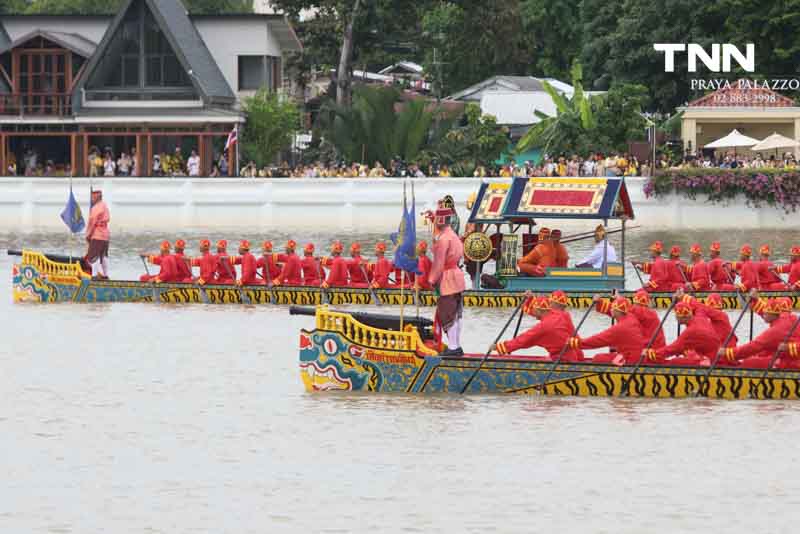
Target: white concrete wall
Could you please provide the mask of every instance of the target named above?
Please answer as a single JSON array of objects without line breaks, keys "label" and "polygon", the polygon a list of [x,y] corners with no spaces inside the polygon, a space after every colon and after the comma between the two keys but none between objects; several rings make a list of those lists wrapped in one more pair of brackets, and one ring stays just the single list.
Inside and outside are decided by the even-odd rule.
[{"label": "white concrete wall", "polygon": [[249,19],[241,17],[235,17],[229,20],[221,17],[212,19],[196,18],[192,20],[233,91],[239,93],[240,97],[249,96],[255,92],[238,92],[238,56],[243,55],[274,56],[281,57],[281,47],[269,30],[266,18],[257,17]]},{"label": "white concrete wall", "polygon": [[[112,215],[112,229],[134,230],[138,229],[189,228],[308,229],[333,228],[344,230],[387,232],[397,228],[401,211],[403,181],[398,179],[130,179],[94,179],[93,187],[102,189]],[[642,190],[645,178],[631,178],[628,182],[636,216],[636,223],[654,229],[740,229],[797,227],[798,214],[786,215],[781,210],[770,208],[754,209],[746,207],[743,199],[726,206],[712,205],[679,197],[660,199],[645,199]],[[59,214],[64,207],[68,196],[68,181],[64,179],[22,178],[0,178],[0,230],[64,229]],[[416,212],[434,208],[436,200],[447,194],[454,195],[463,221],[467,217],[465,202],[470,193],[477,190],[479,180],[471,178],[414,179],[417,201]],[[89,180],[74,179],[73,188],[77,199],[88,217]],[[574,225],[566,223],[559,225],[566,230]]]}]

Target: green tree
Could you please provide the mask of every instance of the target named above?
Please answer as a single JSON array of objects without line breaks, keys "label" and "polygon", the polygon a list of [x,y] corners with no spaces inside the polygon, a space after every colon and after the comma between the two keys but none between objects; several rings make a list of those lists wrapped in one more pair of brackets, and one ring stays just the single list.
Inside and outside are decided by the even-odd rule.
[{"label": "green tree", "polygon": [[252,96],[244,99],[244,110],[246,114],[246,122],[242,138],[242,147],[245,158],[253,160],[260,166],[272,163],[280,152],[291,144],[292,137],[300,128],[301,114],[296,104],[291,100],[263,89]]},{"label": "green tree", "polygon": [[[115,14],[122,4],[123,0],[45,0],[15,1],[11,0],[9,12],[37,14]],[[252,3],[247,0],[182,0],[189,12],[195,14],[238,13],[245,13],[252,12]]]},{"label": "green tree", "polygon": [[530,37],[533,47],[530,58],[535,64],[537,74],[558,79],[568,79],[572,62],[581,54],[582,36],[580,21],[575,18],[580,9],[581,0],[522,0],[521,7],[523,30]]},{"label": "green tree", "polygon": [[598,98],[595,112],[596,126],[589,134],[590,141],[596,150],[625,152],[629,142],[643,140],[646,136],[647,122],[642,114],[647,107],[649,100],[647,88],[641,85],[619,83],[615,83],[603,97],[601,102]]}]

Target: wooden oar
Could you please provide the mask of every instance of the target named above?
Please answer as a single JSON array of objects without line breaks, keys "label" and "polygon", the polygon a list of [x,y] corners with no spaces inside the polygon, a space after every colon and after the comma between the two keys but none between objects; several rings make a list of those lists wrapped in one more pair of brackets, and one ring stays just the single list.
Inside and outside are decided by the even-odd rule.
[{"label": "wooden oar", "polygon": [[[239,286],[238,289],[240,299],[243,303],[248,305],[252,304],[250,298],[244,292],[242,286]],[[228,276],[234,280],[234,284],[235,286],[236,279],[235,275],[231,271],[231,269],[228,262],[222,262],[225,267]],[[230,256],[226,256],[228,259],[230,262]]]},{"label": "wooden oar", "polygon": [[[561,350],[558,356],[548,371],[543,382],[536,388],[540,394],[543,393],[549,380],[552,376],[555,370],[560,363],[569,346],[569,339]],[[571,337],[576,337],[585,321],[588,317],[594,307],[594,304],[587,308],[579,323],[574,330]]]},{"label": "wooden oar", "polygon": [[[560,241],[561,244],[564,244],[587,239],[595,236],[595,231],[589,232],[584,232],[563,237]],[[606,231],[606,235],[614,234],[622,232],[622,229],[615,229]],[[627,226],[625,230],[631,230],[636,229],[641,227],[637,225],[638,226]]]},{"label": "wooden oar", "polygon": [[[151,281],[152,287],[152,298],[154,303],[157,303],[159,301],[158,297],[158,293],[156,288],[156,284]],[[151,277],[147,263],[145,259],[145,256],[140,254],[140,259],[142,260],[147,276]]]},{"label": "wooden oar", "polygon": [[[700,396],[706,383],[709,379],[711,374],[718,363],[721,356],[719,349],[707,371],[702,377],[702,381],[698,380],[699,389],[695,395],[696,398]],[[735,322],[731,330],[721,345],[720,349],[724,350],[734,335],[736,330],[744,316],[750,306],[745,305],[742,310],[739,316]]]},{"label": "wooden oar", "polygon": [[[513,337],[515,338],[518,336],[524,314],[525,313],[520,313],[518,318]],[[524,303],[528,301],[528,297],[523,297],[522,303],[524,306]]]},{"label": "wooden oar", "polygon": [[667,318],[678,303],[678,299],[673,298],[670,306],[662,318],[658,327],[654,332],[640,355],[638,360],[633,370],[627,380],[622,383],[621,387],[620,396],[627,396],[630,384],[644,360],[647,350],[649,350],[655,341]]},{"label": "wooden oar", "polygon": [[525,300],[522,300],[516,307],[500,332],[488,349],[486,353],[473,373],[467,381],[460,392],[463,395],[479,372],[490,355],[493,349],[500,340],[516,315],[520,310]]},{"label": "wooden oar", "polygon": [[325,281],[321,263],[322,263],[321,258],[320,261],[317,261],[318,276],[320,277],[320,282],[321,300],[322,304],[329,304],[330,300],[326,289],[323,285]]},{"label": "wooden oar", "polygon": [[645,284],[642,277],[640,272],[635,262],[632,261],[630,262],[634,269],[640,282],[642,288],[644,288]]},{"label": "wooden oar", "polygon": [[800,317],[799,315],[790,329],[785,336],[782,342],[775,351],[772,357],[768,366],[764,371],[758,383],[753,390],[751,388],[751,395],[753,391],[758,392],[767,376],[767,375],[772,368],[778,357],[780,352],[780,345],[786,344],[789,340],[794,332],[800,324]]},{"label": "wooden oar", "polygon": [[364,266],[359,263],[359,267],[367,283],[368,288],[373,302],[376,306],[381,306],[381,302],[379,301],[375,291],[370,282],[365,269],[364,270]]}]

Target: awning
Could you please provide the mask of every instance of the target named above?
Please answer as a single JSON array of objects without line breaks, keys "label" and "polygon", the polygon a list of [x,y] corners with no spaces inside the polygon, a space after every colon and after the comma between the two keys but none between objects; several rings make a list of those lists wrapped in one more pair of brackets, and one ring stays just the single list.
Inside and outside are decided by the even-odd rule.
[{"label": "awning", "polygon": [[742,134],[735,129],[732,132],[722,138],[707,144],[703,148],[713,149],[722,148],[751,147],[759,143],[759,140],[747,136]]},{"label": "awning", "polygon": [[633,219],[634,215],[629,195],[623,178],[546,178],[518,178],[514,179],[505,202],[503,213],[504,219],[517,222],[528,219],[543,218],[582,219],[617,219],[623,216]]},{"label": "awning", "polygon": [[469,218],[469,223],[488,224],[496,224],[505,222],[503,215],[503,210],[505,206],[505,201],[511,186],[509,182],[483,182],[480,186],[474,205]]},{"label": "awning", "polygon": [[766,151],[787,148],[795,148],[800,146],[800,142],[777,133],[774,133],[750,149],[754,151]]}]

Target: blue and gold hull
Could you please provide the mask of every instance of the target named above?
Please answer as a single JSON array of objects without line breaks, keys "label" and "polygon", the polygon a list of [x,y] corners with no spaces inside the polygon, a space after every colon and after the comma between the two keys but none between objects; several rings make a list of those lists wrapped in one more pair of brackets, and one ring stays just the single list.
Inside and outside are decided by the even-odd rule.
[{"label": "blue and gold hull", "polygon": [[345,391],[350,392],[410,394],[459,394],[477,369],[475,377],[466,390],[465,394],[501,394],[505,393],[608,397],[619,396],[627,384],[627,397],[678,398],[698,396],[722,399],[800,399],[800,371],[770,371],[764,378],[764,371],[738,368],[718,368],[706,379],[708,368],[696,367],[641,366],[633,376],[633,367],[586,363],[566,363],[553,367],[552,363],[531,358],[490,358],[480,367],[481,357],[448,358],[439,356],[423,343],[416,329],[407,327],[403,332],[382,330],[360,323],[348,314],[321,308],[317,309],[315,329],[301,331],[299,355],[300,377],[307,392]]},{"label": "blue and gold hull", "polygon": [[[77,265],[55,262],[36,252],[24,251],[21,262],[13,266],[12,281],[12,293],[14,302],[56,303],[64,302],[85,303],[114,303],[119,302],[138,303],[191,304],[316,305],[328,303],[334,305],[374,305],[373,292],[364,288],[332,288],[325,290],[316,287],[294,286],[271,287],[263,286],[204,285],[180,283],[155,284],[137,281],[97,281],[83,273]],[[464,292],[464,306],[472,308],[514,308],[523,300],[524,290],[472,290]],[[434,292],[391,289],[374,290],[374,297],[384,306],[417,305],[428,307],[436,306],[437,296]],[[570,306],[574,308],[585,308],[592,305],[593,294],[608,292],[601,289],[592,292],[566,289]],[[722,297],[724,309],[738,309],[741,305],[736,293],[724,293]],[[669,308],[672,296],[668,294],[654,294],[653,298],[656,308]],[[544,292],[560,288],[545,278],[527,278],[531,281],[544,280],[550,285],[533,290]],[[800,295],[788,292],[773,294],[791,297],[795,309],[800,309]],[[621,292],[627,296],[632,296],[632,292]],[[774,293],[763,293],[768,297]]]}]

